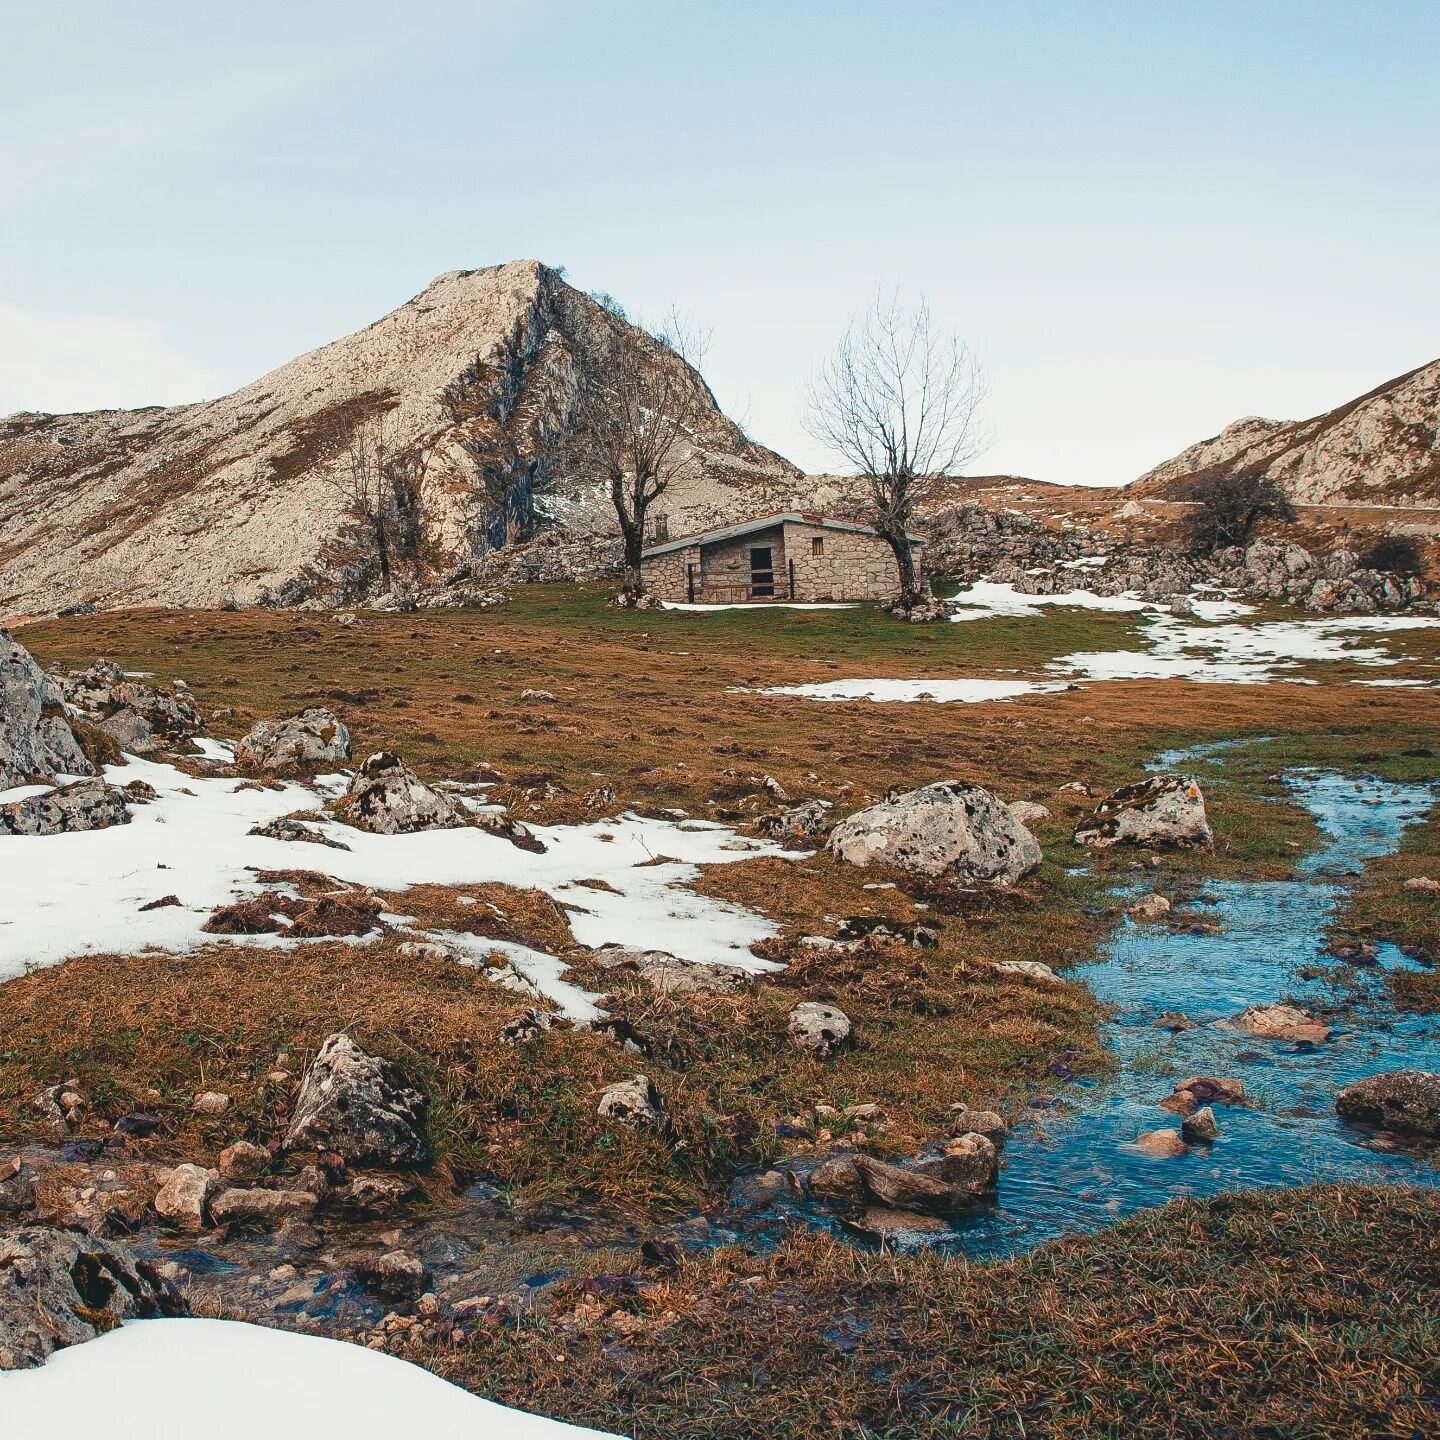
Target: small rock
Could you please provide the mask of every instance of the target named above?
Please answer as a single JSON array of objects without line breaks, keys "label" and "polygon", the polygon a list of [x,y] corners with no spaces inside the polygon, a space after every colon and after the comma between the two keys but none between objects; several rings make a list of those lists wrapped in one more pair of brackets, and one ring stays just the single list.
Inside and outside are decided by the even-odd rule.
[{"label": "small rock", "polygon": [[209,1117],[217,1117],[225,1113],[231,1103],[229,1094],[213,1091],[204,1091],[194,1097],[191,1108],[194,1113]]},{"label": "small rock", "polygon": [[954,1115],[951,1128],[952,1137],[970,1134],[980,1135],[990,1140],[997,1150],[1002,1149],[1009,1137],[1010,1132],[1008,1124],[997,1111],[971,1109],[963,1104],[952,1108]]},{"label": "small rock", "polygon": [[1021,960],[992,962],[993,971],[1003,974],[1017,974],[1041,981],[1058,983],[1060,978],[1049,966],[1037,961]]},{"label": "small rock", "polygon": [[1153,1158],[1172,1158],[1186,1154],[1186,1147],[1180,1131],[1171,1129],[1161,1129],[1143,1133],[1134,1141],[1134,1148]]},{"label": "small rock", "polygon": [[1206,1076],[1186,1078],[1176,1085],[1172,1094],[1160,1102],[1161,1107],[1182,1115],[1192,1115],[1200,1106],[1213,1104],[1240,1105],[1245,1103],[1245,1086],[1239,1079],[1226,1079]]},{"label": "small rock", "polygon": [[1206,1106],[1183,1118],[1180,1132],[1183,1139],[1189,1142],[1211,1142],[1218,1138],[1220,1132],[1213,1110],[1210,1106]]},{"label": "small rock", "polygon": [[1277,1004],[1250,1006],[1232,1019],[1216,1022],[1219,1028],[1237,1030],[1265,1038],[1309,1044],[1320,1044],[1330,1039],[1333,1033],[1332,1029],[1309,1012],[1294,1006]]},{"label": "small rock", "polygon": [[256,1179],[268,1169],[271,1162],[269,1150],[245,1140],[239,1140],[225,1147],[218,1157],[219,1173],[224,1179],[235,1182],[246,1182]]},{"label": "small rock", "polygon": [[1346,1086],[1337,1096],[1336,1109],[1341,1117],[1350,1121],[1373,1125],[1388,1131],[1440,1138],[1440,1074],[1412,1069],[1375,1074]]},{"label": "small rock", "polygon": [[215,1190],[219,1179],[219,1172],[190,1163],[183,1163],[171,1169],[155,1196],[153,1203],[156,1213],[181,1229],[197,1231],[204,1227],[206,1206]]},{"label": "small rock", "polygon": [[429,1288],[430,1272],[419,1258],[404,1250],[397,1249],[387,1252],[374,1261],[356,1268],[357,1273],[364,1284],[389,1303],[400,1303],[417,1300]]},{"label": "small rock", "polygon": [[787,1030],[792,1042],[815,1058],[824,1060],[853,1044],[851,1022],[844,1012],[835,1006],[818,1002],[802,1002],[791,1011],[787,1023]]},{"label": "small rock", "polygon": [[1028,826],[1051,819],[1051,812],[1044,804],[1025,800],[1020,800],[1009,803],[1009,810],[1022,825]]},{"label": "small rock", "polygon": [[1173,1033],[1177,1033],[1197,1028],[1194,1022],[1182,1012],[1166,1010],[1154,1021],[1154,1028],[1166,1030]]},{"label": "small rock", "polygon": [[670,1129],[670,1121],[659,1092],[646,1075],[636,1075],[631,1080],[614,1083],[604,1091],[597,1108],[597,1115],[636,1129],[648,1129],[667,1134]]},{"label": "small rock", "polygon": [[1136,901],[1127,907],[1127,914],[1138,920],[1156,921],[1170,914],[1172,907],[1169,899],[1157,893],[1152,893]]},{"label": "small rock", "polygon": [[213,1199],[210,1206],[212,1220],[218,1225],[243,1222],[274,1223],[292,1219],[309,1219],[316,1207],[316,1197],[301,1190],[249,1189],[234,1188],[225,1190]]},{"label": "small rock", "polygon": [[346,1208],[368,1215],[383,1215],[396,1210],[421,1193],[419,1187],[410,1181],[398,1176],[367,1173],[355,1176],[350,1183],[335,1193],[335,1201]]},{"label": "small rock", "polygon": [[1417,876],[1407,879],[1404,883],[1404,889],[1414,892],[1426,892],[1431,893],[1440,892],[1440,880],[1425,876]]}]

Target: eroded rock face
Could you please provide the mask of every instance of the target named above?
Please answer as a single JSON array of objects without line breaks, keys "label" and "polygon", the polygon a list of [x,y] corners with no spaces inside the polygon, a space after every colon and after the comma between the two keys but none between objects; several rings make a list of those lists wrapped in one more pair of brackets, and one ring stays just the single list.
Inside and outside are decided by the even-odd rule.
[{"label": "eroded rock face", "polygon": [[0,836],[39,836],[95,830],[128,823],[130,818],[122,790],[98,779],[88,779],[0,806]]},{"label": "eroded rock face", "polygon": [[1158,848],[1207,848],[1213,845],[1213,836],[1206,813],[1204,797],[1197,779],[1180,775],[1161,775],[1116,790],[1099,805],[1091,816],[1075,830],[1075,843],[1097,848],[1126,844]]},{"label": "eroded rock face", "polygon": [[325,1149],[335,1151],[351,1163],[400,1168],[421,1165],[428,1159],[427,1102],[421,1093],[407,1084],[391,1061],[368,1054],[345,1034],[328,1036],[305,1074],[284,1143],[287,1149]]},{"label": "eroded rock face", "polygon": [[329,709],[313,706],[289,718],[258,722],[236,746],[236,762],[247,767],[273,772],[307,770],[348,761],[351,754],[350,730]]},{"label": "eroded rock face", "polygon": [[18,786],[30,780],[52,778],[58,774],[91,776],[94,771],[65,719],[58,698],[37,663],[10,633],[0,628],[0,790]]},{"label": "eroded rock face", "polygon": [[37,1225],[0,1236],[0,1370],[39,1366],[55,1350],[86,1341],[125,1320],[185,1315],[187,1306],[171,1284],[149,1263],[138,1258],[123,1244]]},{"label": "eroded rock face", "polygon": [[1039,865],[1043,856],[1037,841],[1005,804],[985,789],[962,781],[942,781],[911,791],[847,817],[833,828],[828,848],[841,859],[860,866],[883,865],[929,877],[1012,884]]},{"label": "eroded rock face", "polygon": [[1396,1132],[1440,1139],[1440,1074],[1408,1069],[1369,1076],[1344,1088],[1337,1097],[1336,1110],[1342,1118]]},{"label": "eroded rock face", "polygon": [[337,810],[347,822],[367,831],[391,835],[462,826],[468,823],[467,812],[450,797],[424,784],[393,752],[383,751],[370,756],[353,779]]},{"label": "eroded rock face", "polygon": [[820,1002],[807,1001],[795,1006],[788,1017],[787,1030],[793,1043],[816,1059],[825,1059],[849,1047],[852,1042],[852,1025],[848,1016],[836,1006]]}]

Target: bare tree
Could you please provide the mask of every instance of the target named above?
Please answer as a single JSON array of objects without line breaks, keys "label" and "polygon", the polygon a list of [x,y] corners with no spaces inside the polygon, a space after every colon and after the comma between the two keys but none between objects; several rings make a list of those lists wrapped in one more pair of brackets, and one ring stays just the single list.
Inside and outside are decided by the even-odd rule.
[{"label": "bare tree", "polygon": [[378,571],[382,590],[391,589],[396,563],[414,564],[419,558],[424,533],[422,483],[428,459],[428,447],[404,448],[397,443],[393,424],[382,414],[364,419],[351,431],[337,465],[325,476],[342,497],[345,513],[359,542]]},{"label": "bare tree", "polygon": [[963,340],[940,331],[923,296],[912,309],[903,308],[897,296],[880,294],[868,311],[853,321],[839,347],[811,379],[806,427],[813,437],[845,460],[867,483],[876,528],[890,545],[898,566],[902,605],[910,608],[920,600],[922,587],[909,536],[918,508],[941,479],[981,452],[989,442],[978,426],[978,411],[988,389],[984,373]]},{"label": "bare tree", "polygon": [[643,592],[641,561],[649,509],[695,461],[689,434],[715,400],[697,369],[709,339],[673,310],[665,328],[648,337],[610,316],[594,326],[577,352],[578,380],[575,408],[579,444],[587,459],[607,480],[624,542],[625,596],[632,604]]},{"label": "bare tree", "polygon": [[1193,549],[1207,553],[1230,546],[1244,546],[1249,543],[1260,521],[1266,517],[1291,522],[1297,517],[1294,507],[1281,486],[1261,468],[1206,476],[1189,485],[1186,495],[1195,505],[1188,518],[1187,524]]}]

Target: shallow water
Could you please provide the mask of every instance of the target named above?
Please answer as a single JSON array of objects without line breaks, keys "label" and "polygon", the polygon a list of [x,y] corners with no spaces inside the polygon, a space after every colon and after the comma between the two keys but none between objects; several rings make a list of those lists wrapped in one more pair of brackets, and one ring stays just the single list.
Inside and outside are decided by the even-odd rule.
[{"label": "shallow water", "polygon": [[[1303,861],[1291,881],[1206,882],[1189,909],[1218,933],[1190,933],[1124,920],[1093,963],[1068,973],[1114,1007],[1105,1039],[1117,1062],[1114,1074],[1101,1083],[1060,1080],[1021,1121],[1004,1153],[997,1204],[972,1215],[938,1243],[976,1256],[1026,1249],[1067,1232],[1093,1230],[1131,1213],[1182,1196],[1338,1179],[1440,1182],[1437,1149],[1409,1146],[1340,1122],[1333,1109],[1336,1093],[1355,1078],[1397,1068],[1440,1069],[1440,1017],[1399,1015],[1389,1004],[1382,972],[1414,963],[1384,944],[1374,967],[1340,965],[1343,994],[1333,984],[1337,963],[1321,954],[1327,930],[1353,876],[1370,860],[1395,850],[1406,827],[1424,816],[1435,798],[1428,787],[1297,772],[1286,779],[1295,798],[1311,810],[1329,843]],[[1221,1135],[1212,1145],[1191,1145],[1182,1157],[1156,1160],[1130,1147],[1144,1131],[1179,1128],[1179,1117],[1157,1106],[1180,1079],[1197,1075],[1242,1079],[1249,1099],[1247,1107],[1214,1106]],[[1338,1035],[1314,1050],[1211,1027],[1251,1005],[1291,1000],[1322,1016]],[[1154,1026],[1166,1010],[1184,1012],[1198,1027],[1175,1035]],[[1147,891],[1151,882],[1145,877],[1116,891],[1122,901]],[[1305,979],[1299,973],[1323,970],[1326,978]]]}]

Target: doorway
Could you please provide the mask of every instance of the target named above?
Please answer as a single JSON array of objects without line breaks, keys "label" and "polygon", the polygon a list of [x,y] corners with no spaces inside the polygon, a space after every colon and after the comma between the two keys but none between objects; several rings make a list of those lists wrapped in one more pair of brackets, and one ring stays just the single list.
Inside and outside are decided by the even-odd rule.
[{"label": "doorway", "polygon": [[750,580],[751,599],[773,598],[775,593],[773,559],[773,546],[756,546],[749,549],[751,575]]}]

